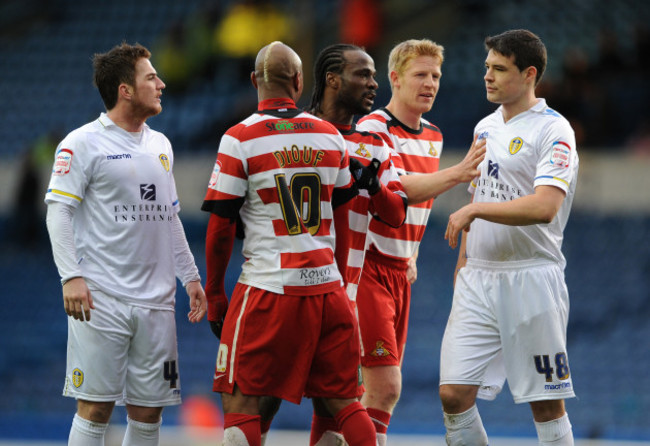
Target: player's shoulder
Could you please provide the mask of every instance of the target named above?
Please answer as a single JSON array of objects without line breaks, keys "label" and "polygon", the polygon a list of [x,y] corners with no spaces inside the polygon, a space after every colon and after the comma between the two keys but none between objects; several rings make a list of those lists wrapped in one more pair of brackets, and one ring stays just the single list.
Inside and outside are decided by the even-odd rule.
[{"label": "player's shoulder", "polygon": [[379,132],[387,132],[391,121],[393,120],[392,116],[384,109],[377,109],[359,119],[357,123],[357,128],[361,130],[365,130]]},{"label": "player's shoulder", "polygon": [[422,126],[423,132],[431,133],[431,132],[442,135],[442,132],[438,126],[430,122],[430,121],[423,117],[422,116],[420,120]]},{"label": "player's shoulder", "polygon": [[73,146],[76,148],[81,148],[90,143],[96,137],[104,132],[106,128],[99,119],[87,123],[69,132],[62,141],[62,145],[67,146]]},{"label": "player's shoulder", "polygon": [[358,130],[355,126],[354,130],[342,135],[348,144],[348,149],[351,155],[363,158],[375,158],[384,159],[389,157],[391,144],[387,141],[378,133],[372,131]]},{"label": "player's shoulder", "polygon": [[385,145],[384,140],[378,132],[373,130],[365,129],[361,128],[357,125],[354,125],[351,132],[345,133],[343,135],[346,140],[350,140],[359,141],[376,145]]},{"label": "player's shoulder", "polygon": [[544,100],[538,111],[540,118],[544,120],[549,123],[560,126],[566,126],[570,127],[569,121],[560,113],[546,104]]},{"label": "player's shoulder", "polygon": [[541,99],[540,101],[534,109],[537,122],[538,129],[542,134],[552,138],[558,137],[561,138],[565,137],[569,139],[573,138],[574,131],[569,121],[560,113],[546,104],[545,100]]},{"label": "player's shoulder", "polygon": [[392,119],[392,115],[384,108],[379,108],[360,118],[358,122],[360,124],[367,122],[376,121],[384,123],[388,122]]},{"label": "player's shoulder", "polygon": [[321,133],[333,135],[339,135],[338,131],[332,124],[306,112],[298,111],[297,113],[283,114],[282,113],[272,114],[265,112],[258,112],[251,115],[239,123],[233,126],[226,131],[226,135],[233,137],[242,142],[263,137],[277,135],[285,135],[303,133]]}]

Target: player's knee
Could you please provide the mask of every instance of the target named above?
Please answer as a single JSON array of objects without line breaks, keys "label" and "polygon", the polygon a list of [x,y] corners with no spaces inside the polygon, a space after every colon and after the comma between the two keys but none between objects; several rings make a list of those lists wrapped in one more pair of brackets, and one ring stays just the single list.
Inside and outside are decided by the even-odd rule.
[{"label": "player's knee", "polygon": [[393,405],[397,404],[398,401],[401,395],[401,391],[402,387],[401,385],[401,381],[398,380],[393,382],[387,383],[384,394],[384,397],[387,403],[389,403]]},{"label": "player's knee", "polygon": [[445,413],[454,414],[463,412],[470,408],[475,403],[476,392],[472,386],[441,385],[439,388],[439,396]]},{"label": "player's knee", "polygon": [[386,380],[379,388],[371,389],[373,390],[368,389],[369,395],[379,404],[371,405],[373,407],[377,406],[379,408],[386,409],[394,407],[397,403],[401,394],[401,382],[398,380]]},{"label": "player's knee", "polygon": [[275,415],[278,411],[282,402],[283,401],[279,398],[269,396],[265,396],[260,398],[259,405],[259,412],[263,421],[269,421],[273,419]]},{"label": "player's knee", "polygon": [[534,420],[538,422],[548,422],[562,417],[565,412],[564,400],[545,400],[532,402],[530,404],[533,414]]},{"label": "player's knee", "polygon": [[127,413],[129,418],[135,421],[140,423],[153,424],[159,423],[161,419],[162,415],[163,407],[148,407],[131,405],[127,405]]},{"label": "player's knee", "polygon": [[100,423],[108,423],[111,417],[114,406],[114,402],[94,402],[78,400],[77,405],[77,413],[82,419]]}]

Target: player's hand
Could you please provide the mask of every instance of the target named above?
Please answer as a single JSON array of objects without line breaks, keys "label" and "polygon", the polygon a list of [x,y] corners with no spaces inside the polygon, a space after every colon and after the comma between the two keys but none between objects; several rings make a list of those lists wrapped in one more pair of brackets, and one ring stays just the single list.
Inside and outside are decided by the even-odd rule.
[{"label": "player's hand", "polygon": [[220,293],[211,297],[208,302],[208,321],[209,321],[211,330],[218,339],[221,339],[221,336],[223,324],[228,308],[228,300],[225,294]]},{"label": "player's hand", "polygon": [[444,238],[449,241],[449,246],[454,250],[458,244],[458,238],[462,230],[469,232],[471,224],[475,217],[472,214],[472,203],[463,207],[454,213],[450,215]]},{"label": "player's hand", "polygon": [[484,160],[486,152],[486,145],[487,139],[485,138],[477,139],[479,135],[475,135],[471,146],[463,160],[456,165],[458,172],[458,180],[464,183],[469,182],[481,175],[478,169],[479,164]]},{"label": "player's hand", "polygon": [[89,321],[91,317],[90,309],[95,309],[92,297],[85,281],[82,277],[76,277],[67,281],[63,286],[63,294],[64,308],[67,315],[72,317],[77,320],[84,321]]},{"label": "player's hand", "polygon": [[408,259],[407,264],[406,277],[410,284],[413,284],[417,279],[417,273],[418,275],[417,267],[416,258],[415,256]]},{"label": "player's hand", "polygon": [[205,293],[199,280],[188,282],[186,286],[186,291],[190,300],[190,311],[188,314],[188,319],[191,323],[195,323],[201,321],[207,310],[207,302]]},{"label": "player's hand", "polygon": [[377,175],[379,169],[382,163],[374,157],[368,166],[364,166],[360,161],[353,157],[350,157],[350,171],[354,179],[356,185],[358,189],[366,189],[370,195],[373,195],[379,191],[381,187],[381,184]]}]

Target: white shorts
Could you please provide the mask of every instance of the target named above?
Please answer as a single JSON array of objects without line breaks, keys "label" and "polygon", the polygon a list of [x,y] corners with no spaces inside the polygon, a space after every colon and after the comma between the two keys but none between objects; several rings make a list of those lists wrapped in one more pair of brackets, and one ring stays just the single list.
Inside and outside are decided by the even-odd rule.
[{"label": "white shorts", "polygon": [[95,290],[91,290],[95,309],[91,311],[91,321],[83,322],[68,317],[68,338],[66,375],[63,395],[89,401],[114,401],[121,405],[125,404],[149,407],[160,407],[181,404],[175,317],[174,309],[154,309],[128,304]]},{"label": "white shorts", "polygon": [[458,272],[451,311],[442,342],[440,365],[440,384],[480,385],[478,397],[484,399],[494,399],[501,390],[506,378],[515,402],[522,403],[534,401],[563,399],[575,396],[570,373],[566,344],[566,333],[569,309],[569,299],[562,269],[554,263],[542,262],[482,262],[471,260]]}]

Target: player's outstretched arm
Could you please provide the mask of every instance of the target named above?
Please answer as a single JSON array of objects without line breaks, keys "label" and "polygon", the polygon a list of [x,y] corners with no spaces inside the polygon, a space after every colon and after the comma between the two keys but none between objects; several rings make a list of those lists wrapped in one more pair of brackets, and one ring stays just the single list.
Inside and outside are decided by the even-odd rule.
[{"label": "player's outstretched arm", "polygon": [[400,179],[408,197],[408,204],[417,204],[428,200],[434,198],[459,184],[468,182],[479,176],[478,165],[484,160],[486,149],[486,138],[479,139],[475,136],[472,144],[466,155],[462,161],[455,165],[434,173],[419,175],[402,175]]},{"label": "player's outstretched arm", "polygon": [[188,314],[188,319],[191,323],[195,323],[201,321],[207,310],[207,302],[205,293],[201,285],[200,281],[191,281],[186,284],[186,291],[189,297],[190,311]]}]

